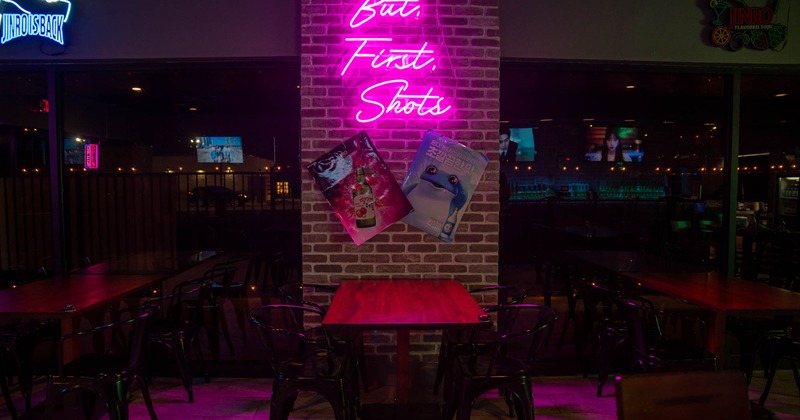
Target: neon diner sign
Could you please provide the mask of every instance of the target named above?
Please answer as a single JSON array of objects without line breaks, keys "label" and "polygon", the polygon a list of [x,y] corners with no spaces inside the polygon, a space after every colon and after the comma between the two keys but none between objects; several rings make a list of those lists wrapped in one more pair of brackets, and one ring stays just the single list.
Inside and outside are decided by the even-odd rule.
[{"label": "neon diner sign", "polygon": [[[68,21],[71,9],[71,2],[67,0],[40,0],[34,4],[47,3],[49,8],[49,4],[60,3],[66,3],[66,11],[62,13],[35,13],[17,3],[13,0],[0,0],[3,12],[0,16],[0,28],[2,28],[2,36],[0,36],[0,44],[4,44],[15,39],[34,36],[40,36],[51,40],[61,45],[65,45],[63,26]],[[6,13],[6,8],[16,8],[15,13]]]},{"label": "neon diner sign", "polygon": [[[426,87],[413,86],[409,79],[400,77],[387,80],[380,80],[363,88],[359,95],[363,105],[356,113],[356,120],[361,123],[370,123],[390,114],[398,115],[439,116],[451,110],[450,100],[436,92],[434,87]],[[360,68],[383,75],[426,71],[431,73],[437,68],[435,52],[427,42],[410,46],[398,46],[391,37],[354,36],[345,38],[344,41],[354,46],[345,58],[340,76],[346,77],[356,62]],[[419,18],[421,14],[420,0],[365,0],[350,18],[350,29],[356,29],[380,18]]]}]

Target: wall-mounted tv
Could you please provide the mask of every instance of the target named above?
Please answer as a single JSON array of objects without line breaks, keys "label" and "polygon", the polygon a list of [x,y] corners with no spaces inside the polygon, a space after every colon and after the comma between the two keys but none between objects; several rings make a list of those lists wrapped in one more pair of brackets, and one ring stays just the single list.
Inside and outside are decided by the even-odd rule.
[{"label": "wall-mounted tv", "polygon": [[534,140],[534,132],[533,128],[527,127],[525,128],[509,128],[507,133],[502,133],[500,137],[501,145],[500,143],[501,162],[531,162],[535,160],[536,150]]},{"label": "wall-mounted tv", "polygon": [[644,157],[644,150],[639,129],[635,127],[597,127],[593,126],[588,129],[587,136],[587,150],[585,155],[586,161],[609,162],[642,162]]},{"label": "wall-mounted tv", "polygon": [[213,136],[209,137],[199,137],[195,139],[195,143],[197,150],[197,161],[200,163],[243,163],[242,138],[237,136]]},{"label": "wall-mounted tv", "polygon": [[85,141],[79,138],[64,138],[64,158],[63,163],[66,165],[83,165],[85,156],[84,149]]}]

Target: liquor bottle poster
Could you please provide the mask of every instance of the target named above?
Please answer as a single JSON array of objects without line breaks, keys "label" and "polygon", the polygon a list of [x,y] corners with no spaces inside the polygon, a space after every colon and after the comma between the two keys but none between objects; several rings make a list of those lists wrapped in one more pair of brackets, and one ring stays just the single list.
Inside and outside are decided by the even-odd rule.
[{"label": "liquor bottle poster", "polygon": [[425,135],[401,187],[415,210],[402,220],[446,242],[451,242],[455,231],[488,163],[488,157],[432,130],[428,130]]},{"label": "liquor bottle poster", "polygon": [[308,170],[348,233],[356,244],[360,245],[407,215],[412,208],[390,170],[378,153],[375,147],[365,131],[361,131],[356,135],[343,142],[307,166]]}]

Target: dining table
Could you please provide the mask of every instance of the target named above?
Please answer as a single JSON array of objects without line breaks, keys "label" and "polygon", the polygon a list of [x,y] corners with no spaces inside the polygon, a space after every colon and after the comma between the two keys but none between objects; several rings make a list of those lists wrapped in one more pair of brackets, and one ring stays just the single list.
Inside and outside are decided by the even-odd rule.
[{"label": "dining table", "polygon": [[393,330],[397,331],[396,405],[407,405],[409,401],[409,384],[410,330],[452,330],[491,327],[491,321],[462,283],[455,279],[357,279],[355,280],[342,280],[322,322],[323,327],[330,329],[341,329],[351,332],[361,332],[369,330]]},{"label": "dining table", "polygon": [[724,368],[726,362],[725,341],[728,318],[732,316],[749,317],[770,317],[778,315],[793,315],[800,314],[800,293],[795,292],[758,282],[721,274],[715,271],[680,270],[656,257],[635,252],[623,251],[567,251],[566,254],[576,260],[606,269],[630,281],[634,282],[636,286],[655,291],[710,311],[712,318],[709,324],[709,350],[717,355],[719,369]]},{"label": "dining table", "polygon": [[[68,274],[37,280],[0,291],[0,320],[59,320],[62,336],[78,330],[81,318],[133,294],[157,285],[166,275],[162,273],[144,274]],[[64,347],[64,360],[71,360],[78,355],[77,340],[72,340],[76,342],[74,347]]]}]

